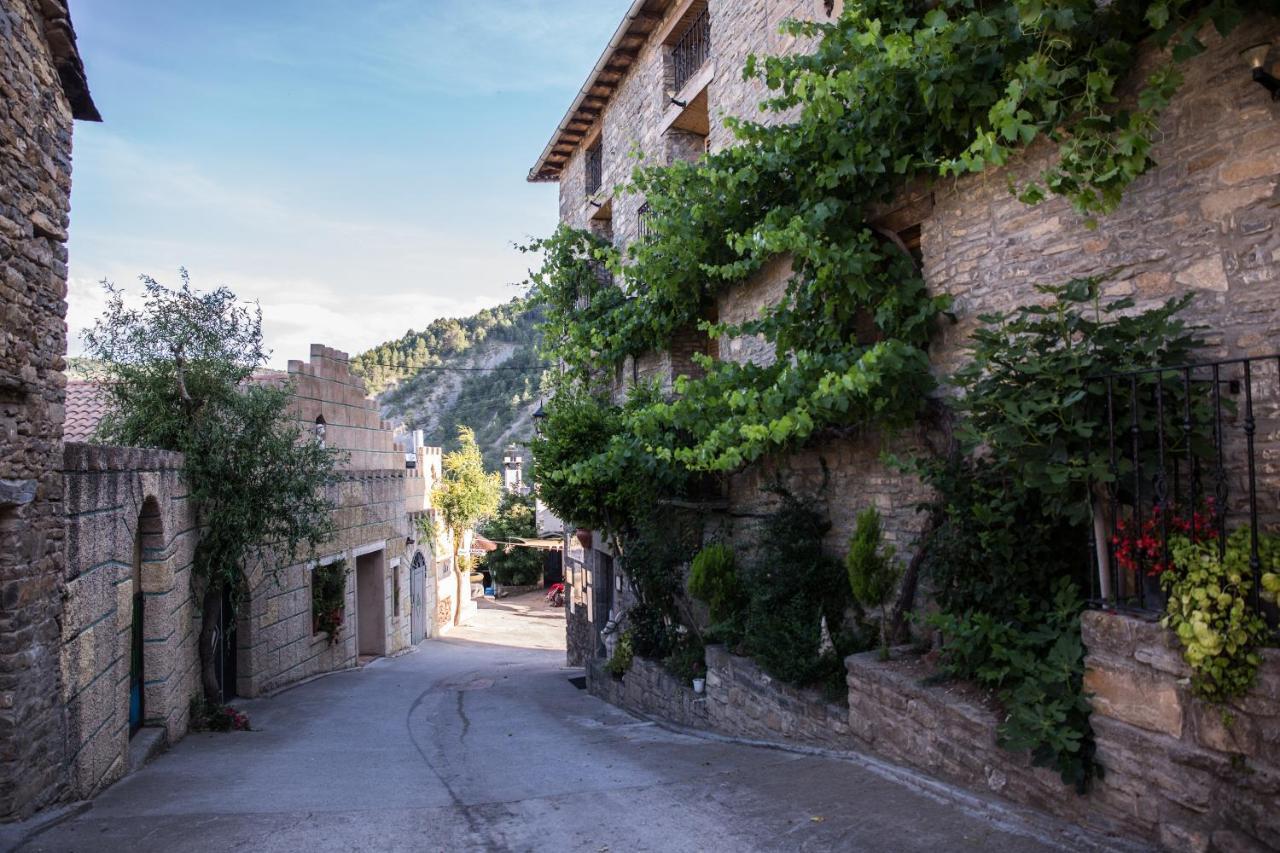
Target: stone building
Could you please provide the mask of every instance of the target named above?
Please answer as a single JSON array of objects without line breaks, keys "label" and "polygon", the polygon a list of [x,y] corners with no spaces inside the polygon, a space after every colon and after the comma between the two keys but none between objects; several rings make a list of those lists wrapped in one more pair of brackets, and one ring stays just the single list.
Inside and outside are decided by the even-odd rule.
[{"label": "stone building", "polygon": [[[1206,52],[1183,64],[1185,83],[1163,116],[1153,156],[1159,165],[1128,188],[1123,204],[1094,231],[1057,198],[1029,208],[1007,192],[1008,182],[1039,174],[1053,151],[1037,145],[998,170],[903,193],[876,221],[917,251],[929,290],[951,295],[958,322],[942,329],[929,354],[940,378],[960,363],[979,316],[1038,300],[1035,286],[1100,274],[1107,296],[1131,296],[1144,308],[1182,293],[1195,293],[1194,321],[1206,325],[1211,357],[1260,357],[1275,354],[1280,326],[1280,106],[1253,82],[1240,51],[1260,41],[1280,42],[1280,19],[1260,16],[1225,38],[1205,32]],[[1251,710],[1235,710],[1259,736],[1247,744],[1214,728],[1179,679],[1186,673],[1151,632],[1122,617],[1093,613],[1086,632],[1100,752],[1109,780],[1083,806],[1050,794],[1053,780],[1015,785],[990,750],[993,728],[975,734],[964,710],[850,663],[850,712],[817,735],[812,720],[839,718],[828,709],[805,711],[748,664],[708,659],[708,705],[691,706],[691,695],[642,668],[633,689],[593,676],[593,689],[643,711],[754,738],[799,738],[819,745],[864,748],[1118,832],[1193,850],[1232,843],[1280,845],[1280,828],[1262,805],[1280,789],[1257,780],[1280,778],[1280,757],[1275,754],[1278,660],[1270,658]],[[558,181],[560,219],[624,246],[645,233],[645,199],[617,191],[637,163],[666,164],[733,144],[725,116],[784,122],[789,117],[758,113],[762,84],[741,79],[746,55],[797,52],[807,46],[777,31],[787,16],[825,20],[840,13],[841,2],[792,0],[636,0],[529,174],[530,181]],[[750,517],[771,504],[760,486],[778,476],[797,492],[814,491],[822,481],[833,524],[827,545],[842,552],[860,510],[874,503],[900,553],[911,551],[924,519],[916,507],[927,494],[920,483],[882,465],[879,452],[892,440],[900,453],[919,439],[908,433],[817,439],[797,451],[756,464],[730,478],[726,498],[733,518]],[[623,569],[598,532],[566,536],[569,659],[598,675],[607,621],[627,606]],[[622,376],[663,379],[696,372],[691,353],[763,364],[776,356],[759,338],[720,339],[714,347],[692,332],[676,336],[667,352],[648,353],[623,366]],[[1275,363],[1258,366],[1259,490],[1265,511],[1273,513],[1280,490],[1280,397]],[[754,317],[784,293],[791,268],[785,256],[716,297],[715,318],[730,324]],[[1241,783],[1228,769],[1244,755],[1260,769],[1254,783]],[[903,722],[903,714],[916,707],[951,708],[951,715]],[[743,701],[756,710],[749,720],[733,710]],[[1158,58],[1148,49],[1136,75]],[[1024,781],[1040,772],[1021,767]]]},{"label": "stone building", "polygon": [[60,703],[61,677],[57,655],[65,540],[61,470],[67,259],[73,119],[100,121],[88,89],[68,10],[63,0],[3,0],[0,4],[0,564],[0,819],[25,816],[60,797],[64,782],[65,724]]}]

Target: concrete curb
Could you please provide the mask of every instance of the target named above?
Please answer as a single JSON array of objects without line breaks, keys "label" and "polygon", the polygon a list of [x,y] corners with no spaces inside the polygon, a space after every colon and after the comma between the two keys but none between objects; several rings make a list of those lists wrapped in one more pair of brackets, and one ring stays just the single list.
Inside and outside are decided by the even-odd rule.
[{"label": "concrete curb", "polygon": [[1024,836],[1066,851],[1095,851],[1099,853],[1153,853],[1157,848],[1131,840],[1101,835],[1035,810],[958,787],[916,771],[859,752],[836,750],[791,743],[751,739],[684,727],[606,702],[636,718],[677,734],[717,742],[762,748],[802,755],[808,755],[852,762],[887,780],[900,784],[941,803],[954,805],[1004,831]]},{"label": "concrete curb", "polygon": [[81,800],[41,811],[26,821],[0,826],[0,853],[8,853],[25,844],[40,834],[70,819],[86,812],[92,808],[92,802],[88,800]]}]

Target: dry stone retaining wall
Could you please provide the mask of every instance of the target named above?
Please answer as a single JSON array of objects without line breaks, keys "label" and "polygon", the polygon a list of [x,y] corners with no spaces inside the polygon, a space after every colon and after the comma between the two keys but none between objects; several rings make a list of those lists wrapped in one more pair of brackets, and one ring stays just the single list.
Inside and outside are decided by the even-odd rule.
[{"label": "dry stone retaining wall", "polygon": [[1107,772],[1090,801],[1122,817],[1125,823],[1169,849],[1191,851],[1280,850],[1280,650],[1264,649],[1257,685],[1246,697],[1218,708],[1192,696],[1189,673],[1176,637],[1158,624],[1116,614],[1086,613],[1082,627],[1088,652],[1085,687],[1092,695],[1092,723],[1097,739],[1098,757]]}]

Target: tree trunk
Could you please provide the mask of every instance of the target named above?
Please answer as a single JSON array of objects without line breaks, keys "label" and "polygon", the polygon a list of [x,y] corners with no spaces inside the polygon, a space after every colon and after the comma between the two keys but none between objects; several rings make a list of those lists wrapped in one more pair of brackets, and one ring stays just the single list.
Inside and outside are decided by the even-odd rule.
[{"label": "tree trunk", "polygon": [[222,693],[217,677],[217,661],[218,649],[215,644],[218,636],[222,603],[221,587],[210,582],[205,591],[203,599],[201,629],[198,643],[200,659],[201,684],[206,701],[221,705]]},{"label": "tree trunk", "polygon": [[[456,599],[453,618],[453,623],[456,627],[461,624],[461,614],[463,603],[464,579],[458,556],[461,538],[461,534],[455,531],[453,537],[452,549],[453,553],[453,561],[456,579]],[[469,576],[466,581],[469,588]]]}]

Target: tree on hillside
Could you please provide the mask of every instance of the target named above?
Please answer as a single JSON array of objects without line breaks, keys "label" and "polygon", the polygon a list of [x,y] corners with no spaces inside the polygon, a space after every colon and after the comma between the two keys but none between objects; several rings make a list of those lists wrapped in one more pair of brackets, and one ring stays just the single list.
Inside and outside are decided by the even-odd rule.
[{"label": "tree on hillside", "polygon": [[220,701],[213,644],[224,591],[230,590],[235,603],[247,592],[246,575],[253,560],[259,560],[269,574],[311,552],[331,534],[331,508],[326,487],[336,481],[336,454],[313,441],[288,416],[290,388],[250,383],[253,372],[265,363],[259,308],[244,306],[225,286],[209,292],[193,291],[186,270],[181,270],[181,287],[172,290],[144,275],[145,295],[141,308],[127,308],[121,291],[104,281],[109,296],[107,309],[84,338],[88,355],[100,361],[109,410],[98,430],[98,438],[117,444],[165,449],[184,453],[184,472],[202,531],[195,551],[193,568],[201,604],[200,658],[202,687],[207,701]]},{"label": "tree on hillside", "polygon": [[433,505],[440,512],[445,526],[452,536],[452,554],[457,586],[457,604],[454,615],[455,624],[460,623],[465,579],[457,558],[464,534],[481,520],[493,514],[499,507],[502,488],[501,476],[497,473],[487,473],[473,430],[464,426],[458,429],[459,449],[445,455],[443,461],[443,475],[433,492]]}]

